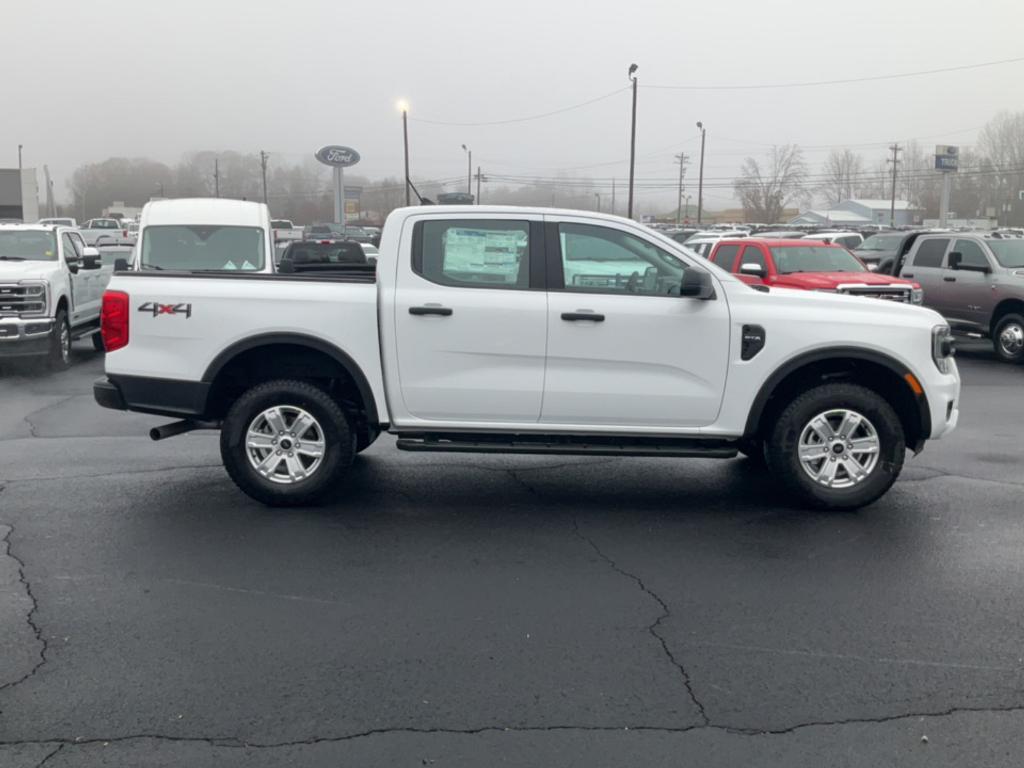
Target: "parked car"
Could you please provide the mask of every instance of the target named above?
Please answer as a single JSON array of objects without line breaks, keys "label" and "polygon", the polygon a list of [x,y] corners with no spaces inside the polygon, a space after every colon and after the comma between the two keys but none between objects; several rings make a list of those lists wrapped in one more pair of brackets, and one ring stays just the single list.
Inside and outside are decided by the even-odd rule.
[{"label": "parked car", "polygon": [[322,271],[320,267],[329,268],[334,265],[351,266],[367,266],[368,260],[362,244],[350,241],[309,241],[304,240],[291,243],[285,248],[278,263],[278,271]]},{"label": "parked car", "polygon": [[344,230],[340,224],[327,223],[307,225],[303,230],[302,239],[307,240],[342,240],[345,236]]},{"label": "parked car", "polygon": [[849,250],[853,250],[863,242],[864,238],[860,233],[848,231],[824,231],[822,232],[817,232],[804,236],[809,240],[839,245]]},{"label": "parked car", "polygon": [[46,218],[40,219],[37,223],[44,226],[64,226],[74,228],[78,226],[76,219],[69,217],[57,217],[53,218]]},{"label": "parked car", "polygon": [[900,276],[920,282],[925,291],[925,304],[944,316],[954,331],[991,339],[996,354],[1003,362],[1024,363],[1024,239],[1006,238],[988,233],[937,233],[922,235],[916,240],[901,269]]},{"label": "parked car", "polygon": [[772,240],[760,238],[751,238],[744,240],[724,240],[719,242],[709,258],[713,263],[735,274],[742,280],[752,285],[839,293],[883,299],[911,304],[922,304],[922,288],[911,281],[873,273],[846,249],[838,245],[822,243],[809,238],[797,240]]},{"label": "parked car", "polygon": [[234,271],[272,273],[274,269],[274,247],[268,207],[262,203],[213,198],[150,200],[141,213],[137,248],[138,253],[131,266],[135,271],[224,272]]},{"label": "parked car", "polygon": [[99,252],[86,244],[79,232],[73,227],[33,225],[0,225],[0,358],[21,357],[43,357],[52,369],[66,368],[70,362],[70,348],[73,340],[91,335],[94,347],[101,351],[100,314],[102,296],[113,271],[112,265],[103,264]]},{"label": "parked car", "polygon": [[271,226],[275,244],[282,244],[287,245],[288,243],[298,241],[303,239],[303,231],[301,227],[296,227],[291,220],[275,219],[271,219]]},{"label": "parked car", "polygon": [[[237,274],[117,273],[104,299],[106,378],[96,383],[93,394],[101,406],[174,416],[180,421],[153,429],[157,440],[197,428],[220,428],[220,451],[229,475],[245,493],[271,506],[313,503],[335,488],[358,453],[386,429],[396,435],[399,450],[730,458],[739,451],[764,455],[772,473],[801,503],[830,508],[856,508],[877,499],[896,481],[906,453],[955,428],[961,387],[946,325],[937,313],[922,308],[808,292],[757,291],[673,241],[631,220],[589,212],[495,206],[425,206],[395,210],[386,221],[378,268],[317,274],[276,274],[260,280]],[[237,257],[259,261],[256,241]]]},{"label": "parked car", "polygon": [[917,238],[924,234],[928,234],[940,230],[916,230],[912,231],[886,231],[867,238],[854,252],[871,270],[885,274],[898,275],[902,267],[904,259],[909,252]]},{"label": "parked car", "polygon": [[118,242],[123,239],[121,222],[114,218],[98,218],[85,221],[78,229],[87,245],[94,245],[101,237],[110,242]]},{"label": "parked car", "polygon": [[706,258],[708,257],[716,244],[725,238],[738,238],[747,236],[746,232],[735,230],[717,232],[715,231],[706,231],[698,232],[686,239],[683,243],[686,247]]}]

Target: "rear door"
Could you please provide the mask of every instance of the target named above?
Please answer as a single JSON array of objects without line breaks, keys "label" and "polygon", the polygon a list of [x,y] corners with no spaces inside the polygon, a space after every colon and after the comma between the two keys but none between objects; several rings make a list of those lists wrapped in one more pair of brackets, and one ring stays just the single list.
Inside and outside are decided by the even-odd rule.
[{"label": "rear door", "polygon": [[944,306],[948,305],[949,299],[946,288],[949,284],[943,282],[943,267],[945,256],[951,241],[949,237],[925,237],[918,240],[912,253],[908,255],[899,274],[901,278],[918,282],[923,290],[923,304],[945,315]]},{"label": "rear door", "polygon": [[541,413],[547,334],[547,297],[544,291],[543,234],[541,216],[461,215],[457,218],[432,217],[416,220],[411,229],[411,246],[400,251],[412,255],[412,269],[398,268],[394,309],[400,393],[406,416],[432,423],[469,427],[505,423],[536,423]]},{"label": "rear door", "polygon": [[626,226],[580,218],[549,220],[546,226],[549,299],[547,369],[541,418],[542,424],[588,427],[599,425],[624,428],[697,427],[713,423],[719,413],[727,372],[729,348],[729,309],[721,289],[715,299],[703,301],[677,295],[683,267],[698,270]]}]

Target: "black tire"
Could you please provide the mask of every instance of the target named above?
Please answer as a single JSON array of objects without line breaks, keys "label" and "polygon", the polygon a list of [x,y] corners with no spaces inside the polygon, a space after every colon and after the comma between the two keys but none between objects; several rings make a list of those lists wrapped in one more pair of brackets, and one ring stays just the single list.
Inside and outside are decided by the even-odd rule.
[{"label": "black tire", "polygon": [[101,332],[97,332],[91,336],[91,339],[94,350],[98,352],[105,352],[105,349]]},{"label": "black tire", "polygon": [[[818,386],[795,397],[778,415],[767,438],[765,453],[769,470],[794,498],[802,504],[820,509],[851,510],[866,506],[881,497],[893,484],[902,470],[906,449],[904,432],[898,416],[886,400],[874,391],[860,385],[847,383],[832,383]],[[801,436],[817,416],[834,410],[849,410],[863,417],[873,426],[878,444],[877,460],[864,478],[847,487],[831,487],[815,481],[801,463],[798,450]],[[827,463],[836,462],[841,469],[830,468],[840,483],[852,478],[843,459],[859,460],[844,453],[835,456],[827,448],[830,444],[822,442],[823,457],[812,468],[824,468]]]},{"label": "black tire", "polygon": [[59,308],[56,314],[53,331],[50,338],[50,345],[46,360],[47,366],[50,370],[56,371],[67,370],[70,366],[70,351],[71,343],[70,326],[65,308]]},{"label": "black tire", "polygon": [[[220,441],[222,460],[229,475],[238,487],[252,498],[269,506],[302,506],[316,503],[333,489],[353,460],[355,447],[354,434],[347,416],[332,397],[315,385],[293,380],[277,380],[255,386],[242,395],[230,408],[222,426]],[[300,408],[310,414],[316,421],[325,446],[320,464],[308,477],[287,484],[269,479],[259,473],[250,461],[246,438],[249,428],[262,413],[273,407]]]},{"label": "black tire", "polygon": [[998,358],[1004,362],[1019,364],[1024,364],[1024,326],[1024,318],[1019,314],[1011,313],[1002,316],[996,324],[993,333],[993,347]]},{"label": "black tire", "polygon": [[374,429],[369,426],[359,430],[356,441],[355,452],[360,453],[370,447],[376,440],[380,434],[379,430]]}]

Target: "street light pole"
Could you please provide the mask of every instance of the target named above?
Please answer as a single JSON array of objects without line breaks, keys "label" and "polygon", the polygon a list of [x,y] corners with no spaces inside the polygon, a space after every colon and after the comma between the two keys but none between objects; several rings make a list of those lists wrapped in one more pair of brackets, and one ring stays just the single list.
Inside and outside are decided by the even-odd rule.
[{"label": "street light pole", "polygon": [[700,224],[702,220],[702,204],[703,182],[704,164],[705,142],[706,130],[701,120],[695,124],[701,133],[701,148],[698,193],[698,200],[697,223]]},{"label": "street light pole", "polygon": [[400,101],[398,106],[402,114],[404,149],[405,196],[406,207],[411,205],[411,197],[409,167],[409,156],[408,123],[407,119],[408,115],[408,103],[404,101]]},{"label": "street light pole", "polygon": [[462,144],[462,149],[467,152],[468,156],[467,171],[467,194],[472,194],[472,151],[468,148],[466,144]]},{"label": "street light pole", "polygon": [[676,228],[680,226],[682,200],[683,194],[683,180],[686,164],[688,160],[688,156],[684,153],[680,153],[675,156],[680,167],[678,181],[677,205]]},{"label": "street light pole", "polygon": [[637,98],[637,79],[634,73],[638,70],[638,65],[634,63],[630,65],[628,72],[628,77],[632,82],[632,108],[631,131],[630,158],[628,198],[627,217],[632,219],[633,215],[634,185],[635,156],[636,120]]},{"label": "street light pole", "polygon": [[18,143],[18,168],[20,172],[23,168],[22,159],[22,155],[23,145]]},{"label": "street light pole", "polygon": [[601,194],[599,193],[595,193],[595,195],[597,206],[596,208],[597,212],[601,212]]}]

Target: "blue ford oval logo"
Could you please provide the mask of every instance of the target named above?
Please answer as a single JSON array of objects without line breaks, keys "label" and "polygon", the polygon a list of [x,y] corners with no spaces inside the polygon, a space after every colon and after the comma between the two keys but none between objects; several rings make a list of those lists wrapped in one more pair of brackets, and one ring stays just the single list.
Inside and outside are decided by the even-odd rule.
[{"label": "blue ford oval logo", "polygon": [[321,148],[315,154],[316,159],[324,164],[335,167],[347,167],[352,166],[359,162],[360,156],[358,152],[352,148],[338,145],[329,145]]}]

